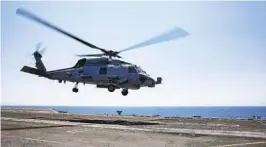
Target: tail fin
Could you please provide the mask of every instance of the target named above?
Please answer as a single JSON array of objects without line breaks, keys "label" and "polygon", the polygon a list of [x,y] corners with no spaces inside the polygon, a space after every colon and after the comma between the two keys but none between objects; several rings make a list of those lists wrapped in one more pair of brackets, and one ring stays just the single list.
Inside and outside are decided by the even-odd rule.
[{"label": "tail fin", "polygon": [[41,59],[42,57],[42,55],[37,51],[36,50],[33,54],[36,61],[35,65],[37,69],[42,71],[46,72],[46,69]]},{"label": "tail fin", "polygon": [[42,58],[42,54],[43,54],[46,48],[44,48],[41,50],[39,50],[41,46],[41,43],[39,43],[36,45],[36,49],[35,52],[31,55],[33,55],[36,62],[35,61],[35,66],[36,68],[31,67],[27,66],[25,66],[20,70],[23,72],[29,73],[31,74],[38,75],[43,77],[47,77],[46,70],[46,69],[41,59]]}]

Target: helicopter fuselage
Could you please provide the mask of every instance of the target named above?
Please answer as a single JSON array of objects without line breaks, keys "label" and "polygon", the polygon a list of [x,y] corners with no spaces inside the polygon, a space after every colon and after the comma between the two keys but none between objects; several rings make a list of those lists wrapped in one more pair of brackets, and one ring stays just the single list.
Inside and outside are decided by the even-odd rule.
[{"label": "helicopter fuselage", "polygon": [[59,83],[66,82],[72,82],[76,83],[75,87],[73,88],[73,92],[78,92],[77,85],[79,83],[96,85],[97,88],[107,88],[111,93],[116,89],[123,88],[122,94],[127,96],[128,89],[135,90],[139,89],[142,87],[155,87],[156,84],[161,84],[162,79],[159,76],[156,81],[148,74],[138,66],[130,63],[119,60],[111,60],[107,58],[80,59],[73,67],[56,70],[47,71],[43,70],[44,66],[39,67],[38,65],[43,65],[41,58],[35,56],[36,60],[36,64],[37,69],[25,66],[20,71],[37,75],[53,80],[58,80]]},{"label": "helicopter fuselage", "polygon": [[45,74],[47,74],[47,78],[54,80],[58,80],[60,82],[65,82],[65,81],[82,83],[87,84],[93,84],[97,85],[98,88],[106,88],[111,84],[115,85],[116,88],[131,89],[138,89],[141,87],[155,87],[155,85],[156,81],[147,74],[138,70],[138,67],[133,65],[102,65],[98,66],[84,65],[86,66],[76,67],[70,68],[52,71],[49,71]]}]

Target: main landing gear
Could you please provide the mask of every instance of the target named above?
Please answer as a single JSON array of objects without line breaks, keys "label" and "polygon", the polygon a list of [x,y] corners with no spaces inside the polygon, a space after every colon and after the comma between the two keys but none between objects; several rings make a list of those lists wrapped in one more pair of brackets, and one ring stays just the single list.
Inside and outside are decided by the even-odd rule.
[{"label": "main landing gear", "polygon": [[77,89],[78,83],[77,81],[73,89],[71,90],[76,93],[78,92],[78,87]]},{"label": "main landing gear", "polygon": [[114,92],[115,90],[115,86],[112,84],[111,83],[108,87],[108,91],[110,92]]},{"label": "main landing gear", "polygon": [[[111,84],[107,87],[109,92],[114,92],[116,88],[115,85]],[[123,96],[126,96],[128,93],[128,89],[123,89],[121,92]]]}]

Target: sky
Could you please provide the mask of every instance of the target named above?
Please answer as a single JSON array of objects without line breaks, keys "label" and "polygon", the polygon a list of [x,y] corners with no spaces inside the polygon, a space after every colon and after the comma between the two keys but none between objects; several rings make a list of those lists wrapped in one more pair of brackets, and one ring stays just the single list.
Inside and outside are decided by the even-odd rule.
[{"label": "sky", "polygon": [[[85,106],[266,106],[266,2],[136,2],[50,2],[1,2],[1,105],[30,105]],[[75,54],[99,53],[99,52],[41,25],[17,15],[16,11],[20,6],[26,9],[81,38],[103,48],[119,50],[150,38],[175,27],[180,27],[187,31],[190,35],[184,38],[133,50],[119,54],[127,61],[138,65],[154,78],[161,76],[164,83],[153,88],[142,88],[138,90],[129,90],[128,96],[122,96],[120,89],[112,93],[105,89],[98,89],[93,85],[87,85],[79,84],[79,93],[72,93],[73,83],[59,84],[58,81],[54,81],[21,72],[20,69],[25,65],[34,66],[34,61],[30,54],[35,51],[35,46],[38,42],[42,42],[48,48],[42,58],[47,70],[52,70],[74,66],[78,59]]]}]

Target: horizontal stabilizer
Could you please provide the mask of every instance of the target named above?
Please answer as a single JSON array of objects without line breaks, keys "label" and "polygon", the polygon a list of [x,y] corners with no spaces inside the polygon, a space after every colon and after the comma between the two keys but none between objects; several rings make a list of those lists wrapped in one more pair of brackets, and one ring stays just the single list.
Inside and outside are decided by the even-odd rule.
[{"label": "horizontal stabilizer", "polygon": [[46,72],[38,69],[26,66],[25,66],[20,70],[23,72],[29,73],[32,74],[41,76],[46,77]]}]

